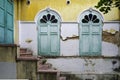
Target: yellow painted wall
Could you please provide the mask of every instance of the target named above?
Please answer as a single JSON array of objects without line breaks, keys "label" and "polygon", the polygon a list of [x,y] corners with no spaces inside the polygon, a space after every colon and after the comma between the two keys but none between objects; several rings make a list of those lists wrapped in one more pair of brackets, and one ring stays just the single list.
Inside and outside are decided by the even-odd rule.
[{"label": "yellow painted wall", "polygon": [[[21,13],[20,20],[23,21],[34,21],[34,19],[37,13],[42,10],[46,9],[48,7],[56,11],[61,15],[62,21],[77,21],[77,19],[80,13],[87,9],[91,8],[90,7],[94,8],[94,7],[97,3],[100,0],[69,0],[72,2],[68,5],[66,4],[66,0],[29,0],[31,1],[30,5],[28,5],[26,4],[26,0],[20,0],[21,2],[21,11],[20,9]],[[112,11],[111,11],[107,14],[104,15],[104,17],[105,21],[112,20],[120,20],[119,18],[120,14],[119,15],[119,11],[116,7],[116,9],[112,9]]]},{"label": "yellow painted wall", "polygon": [[19,35],[18,37],[19,33],[18,23],[19,17],[19,11],[18,13],[19,9],[18,10],[19,5],[18,4],[20,0],[14,0],[14,43],[17,44],[19,43]]}]

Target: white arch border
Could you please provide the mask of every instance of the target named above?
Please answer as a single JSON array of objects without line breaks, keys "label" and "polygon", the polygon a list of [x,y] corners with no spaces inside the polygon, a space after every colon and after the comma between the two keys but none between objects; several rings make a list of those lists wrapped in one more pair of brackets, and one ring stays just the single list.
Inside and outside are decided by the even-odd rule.
[{"label": "white arch border", "polygon": [[57,11],[50,8],[45,8],[47,9],[40,10],[36,15],[34,19],[34,20],[37,25],[37,19],[38,21],[40,14],[41,16],[41,13],[48,11],[50,11],[56,14],[56,16],[57,14],[59,18],[62,23],[62,19],[60,15]]},{"label": "white arch border", "polygon": [[99,14],[102,20],[102,22],[104,22],[104,18],[102,14],[97,10],[92,8],[90,8],[85,10],[81,13],[80,13],[77,19],[77,22],[81,21],[80,20],[81,15],[85,13],[85,12],[92,11],[93,11]]}]

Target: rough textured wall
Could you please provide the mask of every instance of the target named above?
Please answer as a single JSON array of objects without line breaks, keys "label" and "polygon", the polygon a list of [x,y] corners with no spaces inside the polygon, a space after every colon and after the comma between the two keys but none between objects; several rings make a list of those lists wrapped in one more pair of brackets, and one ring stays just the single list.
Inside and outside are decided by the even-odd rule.
[{"label": "rough textured wall", "polygon": [[[98,0],[69,0],[71,1],[69,5],[66,4],[66,1],[68,0],[61,0],[63,1],[59,0],[30,0],[30,4],[28,4],[30,5],[26,4],[26,0],[20,0],[20,6],[18,10],[21,11],[18,14],[22,21],[34,21],[34,19],[38,12],[39,12],[49,7],[50,8],[58,12],[60,15],[63,21],[77,21],[78,17],[80,14],[81,13],[85,10],[91,7],[94,8],[95,5],[97,4]],[[104,15],[105,20],[120,20],[119,17],[119,12],[117,8],[115,8],[111,10],[108,14]]]},{"label": "rough textured wall", "polygon": [[56,73],[39,73],[39,80],[56,80]]},{"label": "rough textured wall", "polygon": [[120,32],[119,30],[119,32],[117,31],[116,30],[115,34],[110,33],[106,31],[103,31],[103,36],[102,37],[103,41],[115,44],[119,46],[120,46],[120,34],[119,36]]},{"label": "rough textured wall", "polygon": [[37,80],[37,65],[35,61],[26,61],[20,60],[22,61],[17,61],[17,78],[20,79],[26,79],[33,80]]},{"label": "rough textured wall", "polygon": [[[75,23],[67,22],[65,23],[61,23],[60,32],[60,42],[61,40],[60,44],[61,56],[72,56],[70,55],[75,56],[73,55],[78,56],[79,54],[79,40],[81,39],[78,34],[79,34],[78,23]],[[114,22],[114,21],[112,22],[108,22],[106,23],[105,21],[103,28],[102,26],[103,30],[102,35],[102,40],[103,44],[102,42],[103,48],[102,46],[103,51],[102,49],[102,54],[106,56],[116,56],[118,53],[118,47],[120,44],[120,37],[119,33],[120,35],[119,26],[119,22]],[[24,21],[26,22],[21,22],[19,27],[20,29],[19,33],[20,41],[19,40],[21,47],[25,48],[23,47],[27,47],[29,48],[34,52],[33,55],[37,55],[37,31],[38,33],[37,27],[35,23],[36,22],[28,22]],[[26,41],[27,40],[32,40],[32,42],[28,44]]]},{"label": "rough textured wall", "polygon": [[0,45],[0,62],[15,62],[16,51],[16,47],[7,47],[3,46],[2,48]]}]

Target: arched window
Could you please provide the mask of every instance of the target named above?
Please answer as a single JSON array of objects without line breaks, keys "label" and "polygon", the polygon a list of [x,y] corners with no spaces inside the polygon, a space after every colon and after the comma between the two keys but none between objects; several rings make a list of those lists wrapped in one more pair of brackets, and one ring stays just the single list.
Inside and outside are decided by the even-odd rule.
[{"label": "arched window", "polygon": [[48,8],[49,9],[43,10],[45,11],[40,12],[39,17],[37,21],[38,29],[38,53],[39,55],[48,56],[58,56],[60,53],[60,39],[59,34],[60,36],[60,30],[59,32],[61,18],[60,17],[56,12]]},{"label": "arched window", "polygon": [[100,13],[92,9],[89,9],[85,11],[80,15],[79,20],[79,28],[80,32],[79,34],[80,38],[79,42],[80,48],[80,55],[87,56],[96,56],[101,55],[101,47],[102,41],[101,43],[102,39],[102,33],[103,19]]}]

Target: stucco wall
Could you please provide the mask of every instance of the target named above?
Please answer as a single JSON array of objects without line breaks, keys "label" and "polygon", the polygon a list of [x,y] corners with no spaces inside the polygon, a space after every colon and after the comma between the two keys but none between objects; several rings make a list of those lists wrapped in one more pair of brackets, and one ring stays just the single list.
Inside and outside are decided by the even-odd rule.
[{"label": "stucco wall", "polygon": [[[71,1],[69,5],[66,4],[66,1],[68,0],[61,0],[63,1],[59,0],[30,0],[30,4],[28,5],[26,4],[26,0],[19,0],[17,4],[18,6],[17,11],[18,9],[18,17],[17,15],[18,19],[20,19],[22,21],[34,21],[34,19],[37,13],[38,13],[44,9],[49,7],[50,8],[55,10],[56,11],[62,16],[62,20],[65,21],[77,21],[77,19],[81,12],[83,12],[85,10],[91,8],[89,7],[95,8],[93,7],[97,4],[98,0],[69,0]],[[105,21],[110,20],[120,20],[119,17],[119,10],[116,8],[115,8],[111,10],[108,14],[104,15]]]},{"label": "stucco wall", "polygon": [[[37,27],[35,23],[36,22],[21,22],[19,25],[19,41],[20,47],[25,48],[31,49],[32,50],[34,55],[37,55]],[[32,40],[32,42],[30,43],[25,42],[28,40]]]},{"label": "stucco wall", "polygon": [[119,60],[115,59],[104,59],[100,58],[102,59],[98,58],[76,58],[72,57],[74,58],[65,58],[51,59],[47,59],[47,62],[52,64],[52,66],[58,70],[62,71],[63,72],[67,72],[75,74],[91,73],[102,74],[107,73],[105,74],[113,72],[113,67],[114,69],[112,62],[112,61],[116,61],[117,62],[115,66],[116,67],[120,66],[119,65]]},{"label": "stucco wall", "polygon": [[[61,23],[60,32],[61,30],[61,35],[59,35],[63,38],[60,41],[60,55],[63,56],[72,56],[79,55],[79,41],[78,37],[79,39],[78,32],[79,32],[78,27],[78,23],[72,23],[66,22],[68,23]],[[19,28],[20,29],[19,34],[20,34],[19,36],[20,40],[19,43],[20,41],[20,46],[24,48],[29,48],[33,50],[35,56],[36,54],[37,56],[37,24],[36,26],[35,22],[21,22]],[[112,42],[103,41],[102,44],[102,55],[105,56],[115,56],[119,55],[118,51],[118,47],[117,42],[115,45],[114,42],[110,41]],[[107,29],[108,32],[112,30],[115,31],[119,31],[119,22],[105,22],[103,27],[103,31],[106,31]],[[32,42],[31,43],[27,43],[26,40],[32,40]],[[70,37],[70,39],[66,40],[64,40],[68,37]],[[111,37],[110,35],[109,37]],[[108,38],[107,40],[109,40]],[[114,41],[114,38],[113,39]],[[119,43],[119,40],[118,41]]]}]

